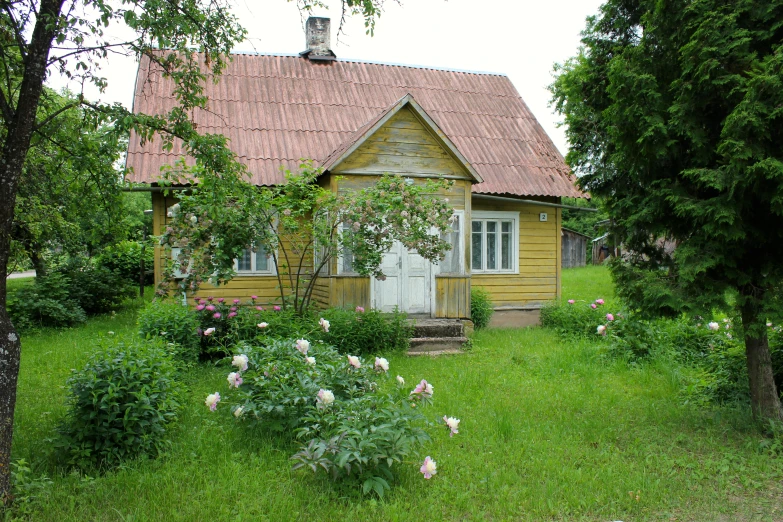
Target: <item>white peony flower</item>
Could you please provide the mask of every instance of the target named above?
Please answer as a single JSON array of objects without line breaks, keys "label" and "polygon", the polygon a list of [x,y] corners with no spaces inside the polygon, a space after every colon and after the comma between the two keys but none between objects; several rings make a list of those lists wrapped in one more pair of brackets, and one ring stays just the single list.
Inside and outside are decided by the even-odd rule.
[{"label": "white peony flower", "polygon": [[296,346],[295,344],[296,349],[302,353],[303,355],[307,355],[310,345],[309,341],[308,341],[304,339],[300,339],[296,341]]},{"label": "white peony flower", "polygon": [[385,372],[387,372],[389,368],[389,364],[388,360],[384,358],[380,358],[376,357],[374,366],[377,371],[379,369]]},{"label": "white peony flower", "polygon": [[351,366],[355,367],[357,369],[361,368],[361,364],[359,358],[355,356],[348,355],[347,357],[349,362]]},{"label": "white peony flower", "polygon": [[309,356],[305,358],[307,364],[311,365],[315,365],[316,361],[317,360],[313,357]]},{"label": "white peony flower", "polygon": [[324,332],[329,332],[330,322],[324,318],[320,318],[319,323]]},{"label": "white peony flower", "polygon": [[244,408],[240,406],[235,409],[233,413],[236,418],[238,418],[243,414],[244,410]]},{"label": "white peony flower", "polygon": [[397,381],[400,386],[404,386],[405,382],[404,378],[403,377],[398,375],[396,378]]},{"label": "white peony flower", "polygon": [[234,356],[232,361],[232,365],[238,368],[240,372],[246,371],[248,367],[248,357],[243,354]]},{"label": "white peony flower", "polygon": [[719,323],[715,322],[712,322],[708,323],[708,328],[712,331],[716,331],[720,328]]},{"label": "white peony flower", "polygon": [[334,402],[334,394],[329,390],[320,389],[317,395],[317,403],[319,408],[325,407]]}]

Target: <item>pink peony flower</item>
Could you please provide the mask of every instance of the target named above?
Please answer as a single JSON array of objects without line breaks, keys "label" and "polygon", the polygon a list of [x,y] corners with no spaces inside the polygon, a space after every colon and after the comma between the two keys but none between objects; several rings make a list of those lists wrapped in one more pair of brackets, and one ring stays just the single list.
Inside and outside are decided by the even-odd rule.
[{"label": "pink peony flower", "polygon": [[250,296],[251,300],[256,300],[259,298],[255,295],[252,295]]},{"label": "pink peony flower", "polygon": [[205,309],[205,305],[201,304],[199,304],[196,308],[197,311],[203,311]]},{"label": "pink peony flower", "polygon": [[571,299],[567,301],[569,305],[570,304],[572,305],[575,304],[575,300]]},{"label": "pink peony flower", "polygon": [[433,386],[423,379],[415,388],[410,395],[417,395],[423,398],[431,398],[433,394]]},{"label": "pink peony flower", "polygon": [[229,389],[230,387],[239,388],[243,381],[239,372],[232,372],[228,374],[227,380],[229,384]]},{"label": "pink peony flower", "polygon": [[261,306],[256,306],[256,310],[259,311],[264,311],[264,308]]},{"label": "pink peony flower", "polygon": [[595,302],[599,305],[603,305],[604,304],[604,300],[600,298],[598,300],[597,298]]},{"label": "pink peony flower", "polygon": [[597,307],[598,306],[594,303],[590,305],[592,309],[596,309]]},{"label": "pink peony flower", "polygon": [[281,311],[281,307],[277,305],[275,305],[274,307],[273,305],[273,310],[276,311]]},{"label": "pink peony flower", "polygon": [[213,318],[218,319],[220,319],[222,317],[221,313],[217,312],[216,311],[213,315]]},{"label": "pink peony flower", "polygon": [[207,297],[207,300],[211,302],[212,300],[213,302],[213,298],[214,297],[211,296]]},{"label": "pink peony flower", "polygon": [[232,318],[237,316],[237,312],[230,312],[228,315],[229,318]]},{"label": "pink peony flower", "polygon": [[240,304],[240,299],[235,299],[237,298],[233,299],[233,303],[236,305]]},{"label": "pink peony flower", "polygon": [[221,303],[222,303],[226,300],[225,299],[221,297],[222,298],[218,298],[218,302]]},{"label": "pink peony flower", "polygon": [[437,473],[437,466],[436,461],[432,460],[430,456],[427,456],[424,461],[422,467],[421,465],[420,471],[424,476],[425,479],[429,479]]},{"label": "pink peony flower", "polygon": [[606,319],[609,321],[614,321],[614,317],[613,314],[610,313],[606,315]]},{"label": "pink peony flower", "polygon": [[231,307],[230,310],[231,312],[235,312],[237,311],[237,307]]},{"label": "pink peony flower", "polygon": [[364,313],[365,311],[364,307],[358,306],[355,308],[355,312],[358,313]]},{"label": "pink peony flower", "polygon": [[209,407],[210,411],[216,411],[217,404],[221,401],[220,393],[216,392],[213,394],[208,395],[205,401],[205,405]]},{"label": "pink peony flower", "polygon": [[443,419],[445,423],[449,428],[451,430],[450,437],[453,437],[454,434],[458,434],[458,428],[460,420],[452,417],[448,417],[444,415]]},{"label": "pink peony flower", "polygon": [[359,358],[355,356],[348,355],[347,357],[350,365],[357,369],[361,368],[361,364]]},{"label": "pink peony flower", "polygon": [[215,306],[210,304],[205,307],[206,310],[212,312],[216,310]]}]

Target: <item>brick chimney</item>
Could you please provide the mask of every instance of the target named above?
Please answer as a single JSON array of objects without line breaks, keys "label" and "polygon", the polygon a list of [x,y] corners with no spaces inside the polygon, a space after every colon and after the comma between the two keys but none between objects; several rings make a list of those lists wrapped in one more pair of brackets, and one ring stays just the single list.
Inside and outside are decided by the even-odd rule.
[{"label": "brick chimney", "polygon": [[313,61],[332,61],[336,59],[336,56],[330,48],[330,19],[322,17],[309,17],[306,23],[306,37],[307,49],[299,54]]}]

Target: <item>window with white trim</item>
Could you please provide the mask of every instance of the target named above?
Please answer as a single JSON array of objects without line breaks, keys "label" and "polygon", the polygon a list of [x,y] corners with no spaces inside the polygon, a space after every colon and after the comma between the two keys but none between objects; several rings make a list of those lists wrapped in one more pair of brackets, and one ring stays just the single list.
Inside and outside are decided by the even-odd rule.
[{"label": "window with white trim", "polygon": [[519,212],[473,212],[471,224],[471,268],[473,273],[518,273]]},{"label": "window with white trim", "polygon": [[[345,247],[342,247],[338,256],[337,264],[338,274],[351,274],[349,275],[357,274],[353,266],[353,252],[349,249]],[[344,223],[340,225],[341,233],[350,228],[350,225]]]},{"label": "window with white trim", "polygon": [[260,245],[259,246],[249,247],[243,250],[239,258],[235,259],[234,266],[238,276],[247,275],[271,275],[275,274],[275,265],[272,256],[268,254],[264,246]]},{"label": "window with white trim", "polygon": [[444,257],[438,264],[440,274],[464,274],[464,234],[462,234],[464,218],[464,211],[455,211],[452,218],[450,230],[441,234],[441,239],[447,242],[451,245],[451,249],[445,253]]}]

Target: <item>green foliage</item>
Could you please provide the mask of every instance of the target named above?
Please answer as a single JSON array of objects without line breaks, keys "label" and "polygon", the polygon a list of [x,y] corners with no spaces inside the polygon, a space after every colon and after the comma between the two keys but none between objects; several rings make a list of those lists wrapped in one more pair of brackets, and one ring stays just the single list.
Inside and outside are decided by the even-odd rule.
[{"label": "green foliage", "polygon": [[159,339],[168,343],[174,343],[177,347],[175,351],[178,357],[188,363],[198,361],[201,349],[201,337],[199,333],[199,323],[197,318],[188,308],[178,304],[156,301],[149,304],[139,312],[138,321],[139,335],[145,339]]},{"label": "green foliage", "polygon": [[486,328],[490,323],[491,317],[494,312],[493,305],[490,295],[485,289],[478,287],[471,287],[471,319],[476,329]]},{"label": "green foliage", "polygon": [[597,326],[607,323],[606,314],[611,313],[620,317],[615,310],[605,304],[600,305],[596,302],[588,302],[581,300],[573,300],[573,303],[553,302],[546,303],[540,313],[541,325],[554,329],[563,335],[587,337],[595,337]]},{"label": "green foliage", "polygon": [[561,198],[564,205],[574,206],[582,208],[599,209],[599,212],[592,212],[576,210],[566,208],[562,209],[562,227],[584,234],[592,238],[598,237],[599,233],[598,222],[605,220],[609,217],[600,208],[599,201],[594,198],[590,200],[579,198]]},{"label": "green foliage", "polygon": [[94,260],[78,257],[72,257],[62,266],[53,270],[66,276],[69,280],[68,291],[69,297],[77,301],[83,310],[89,315],[93,315],[116,310],[124,300],[136,294],[136,287],[129,281],[123,278],[120,274],[99,265]]},{"label": "green foliage", "polygon": [[106,268],[117,273],[132,284],[138,285],[140,265],[143,250],[144,250],[145,271],[148,273],[145,276],[145,285],[152,284],[153,280],[151,271],[153,267],[154,257],[154,248],[147,246],[147,248],[142,249],[142,242],[136,241],[124,240],[114,245],[104,248],[97,257],[98,265]]},{"label": "green foliage", "polygon": [[87,317],[85,312],[76,300],[69,295],[69,289],[72,283],[67,276],[57,273],[53,273],[45,277],[36,278],[33,285],[22,287],[9,297],[8,306],[9,314],[16,328],[23,330],[28,330],[40,327],[66,327],[85,322]]},{"label": "green foliage", "polygon": [[69,390],[67,419],[59,428],[60,438],[57,444],[65,463],[83,468],[96,467],[114,467],[129,459],[141,455],[155,457],[167,450],[171,443],[166,436],[170,425],[176,420],[181,401],[182,385],[175,379],[176,367],[162,342],[134,341],[117,343],[99,348],[82,370],[75,371],[67,383]]},{"label": "green foliage", "polygon": [[319,338],[325,343],[336,347],[341,353],[346,354],[356,355],[407,350],[412,333],[413,327],[408,323],[406,314],[400,312],[388,313],[383,313],[377,310],[358,311],[333,308],[317,314],[330,322],[329,332],[322,332],[318,333]]}]

